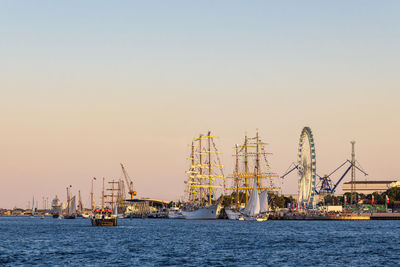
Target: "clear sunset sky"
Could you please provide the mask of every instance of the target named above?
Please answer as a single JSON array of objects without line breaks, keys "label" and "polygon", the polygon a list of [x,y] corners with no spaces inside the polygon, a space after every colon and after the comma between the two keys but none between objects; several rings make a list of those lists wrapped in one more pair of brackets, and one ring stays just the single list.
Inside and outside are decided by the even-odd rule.
[{"label": "clear sunset sky", "polygon": [[[299,135],[304,126],[310,126],[316,139],[317,169],[320,175],[328,173],[350,156],[350,140],[356,140],[356,157],[372,180],[400,179],[399,155],[400,151],[400,1],[233,1],[1,1],[0,10],[0,208],[26,207],[34,195],[37,200],[47,196],[51,200],[56,194],[65,202],[65,188],[71,184],[74,192],[81,190],[84,202],[88,203],[91,177],[117,178],[121,176],[120,162],[125,164],[140,196],[176,200],[183,195],[191,138],[209,130],[220,137],[217,144],[221,150],[226,174],[232,173],[234,144],[242,141],[245,132],[253,136],[257,128],[265,141],[269,142],[268,151],[275,153],[270,159],[270,166],[281,175],[296,158]],[[293,174],[285,179],[283,193],[297,193],[297,176]],[[357,179],[366,179],[358,173]],[[95,190],[101,190],[98,181]]]}]

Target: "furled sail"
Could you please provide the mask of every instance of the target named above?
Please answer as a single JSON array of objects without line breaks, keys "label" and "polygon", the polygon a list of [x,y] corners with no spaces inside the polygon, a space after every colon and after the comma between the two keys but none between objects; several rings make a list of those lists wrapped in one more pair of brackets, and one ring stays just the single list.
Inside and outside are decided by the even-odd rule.
[{"label": "furled sail", "polygon": [[268,192],[269,191],[265,190],[260,194],[259,199],[260,197],[260,213],[265,213],[267,212],[269,208],[268,197]]},{"label": "furled sail", "polygon": [[68,214],[71,215],[75,214],[76,212],[76,198],[77,197],[73,196],[70,203]]}]

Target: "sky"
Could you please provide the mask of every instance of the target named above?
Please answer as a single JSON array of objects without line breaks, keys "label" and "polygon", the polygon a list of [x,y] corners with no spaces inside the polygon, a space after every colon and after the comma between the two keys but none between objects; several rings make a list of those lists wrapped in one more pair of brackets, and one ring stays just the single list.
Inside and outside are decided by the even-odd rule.
[{"label": "sky", "polygon": [[[71,185],[75,194],[79,189],[87,206],[92,177],[114,179],[121,177],[120,163],[124,163],[135,184],[139,197],[150,197],[167,200],[176,200],[183,196],[191,139],[209,130],[220,138],[216,141],[228,176],[233,170],[233,146],[242,141],[244,134],[254,135],[257,129],[268,145],[271,169],[282,175],[291,163],[296,161],[299,136],[304,126],[311,127],[316,141],[317,171],[320,175],[329,173],[351,156],[351,140],[356,140],[356,158],[369,175],[365,177],[358,172],[357,179],[382,180],[400,180],[398,157],[400,149],[400,84],[398,76],[400,69],[400,3],[395,1],[111,1],[15,1],[1,1],[0,11],[0,208],[27,207],[33,196],[37,199],[59,197],[65,202],[67,186]],[[297,193],[298,177],[294,172],[283,180],[282,193]],[[97,198],[102,184],[96,181],[95,185]]]}]

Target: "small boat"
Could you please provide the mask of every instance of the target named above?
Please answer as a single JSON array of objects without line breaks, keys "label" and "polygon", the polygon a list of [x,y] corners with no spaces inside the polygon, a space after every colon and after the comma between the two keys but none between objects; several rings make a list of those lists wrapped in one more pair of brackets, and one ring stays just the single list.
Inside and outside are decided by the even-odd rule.
[{"label": "small boat", "polygon": [[43,214],[41,217],[41,219],[44,219],[45,218]]},{"label": "small boat", "polygon": [[86,213],[82,213],[81,216],[81,217],[85,219],[89,219],[90,218],[90,214]]},{"label": "small boat", "polygon": [[94,213],[93,217],[91,219],[92,226],[117,226],[117,217],[113,216],[112,214],[112,210],[108,209],[102,209],[98,210],[95,210]]},{"label": "small boat", "polygon": [[225,212],[229,220],[239,220],[239,219],[241,215],[240,211],[237,211],[233,209],[229,209],[227,208],[226,207]]},{"label": "small boat", "polygon": [[30,218],[34,218],[35,212],[34,204],[35,206],[34,196],[32,200],[32,205],[31,214]]},{"label": "small boat", "polygon": [[76,197],[74,196],[72,197],[68,187],[67,188],[67,203],[66,214],[64,215],[64,219],[75,219],[76,215]]},{"label": "small boat", "polygon": [[70,203],[67,211],[69,212],[64,216],[64,219],[75,219],[76,217],[76,204],[75,199],[76,199],[74,195],[70,201]]},{"label": "small boat", "polygon": [[252,193],[251,193],[249,201],[246,206],[244,210],[243,215],[244,220],[249,221],[266,221],[268,218],[268,193],[265,189],[261,194],[258,194],[257,176],[254,176],[254,183]]},{"label": "small boat", "polygon": [[54,199],[52,201],[52,211],[51,211],[53,219],[54,218],[58,218],[62,212],[62,204],[58,198],[57,195],[56,195]]},{"label": "small boat", "polygon": [[179,207],[174,206],[170,208],[168,212],[168,218],[171,219],[184,219],[184,218],[181,211]]}]

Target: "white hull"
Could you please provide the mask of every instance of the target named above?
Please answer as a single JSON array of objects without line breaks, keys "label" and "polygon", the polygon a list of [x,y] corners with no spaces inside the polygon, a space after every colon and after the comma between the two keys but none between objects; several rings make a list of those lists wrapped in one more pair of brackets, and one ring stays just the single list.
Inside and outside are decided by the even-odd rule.
[{"label": "white hull", "polygon": [[241,213],[240,212],[229,209],[225,209],[225,212],[229,220],[238,220]]},{"label": "white hull", "polygon": [[182,211],[182,215],[183,215],[185,219],[192,220],[213,220],[218,218],[221,206],[217,205],[210,205],[212,206],[208,206],[192,211]]}]

